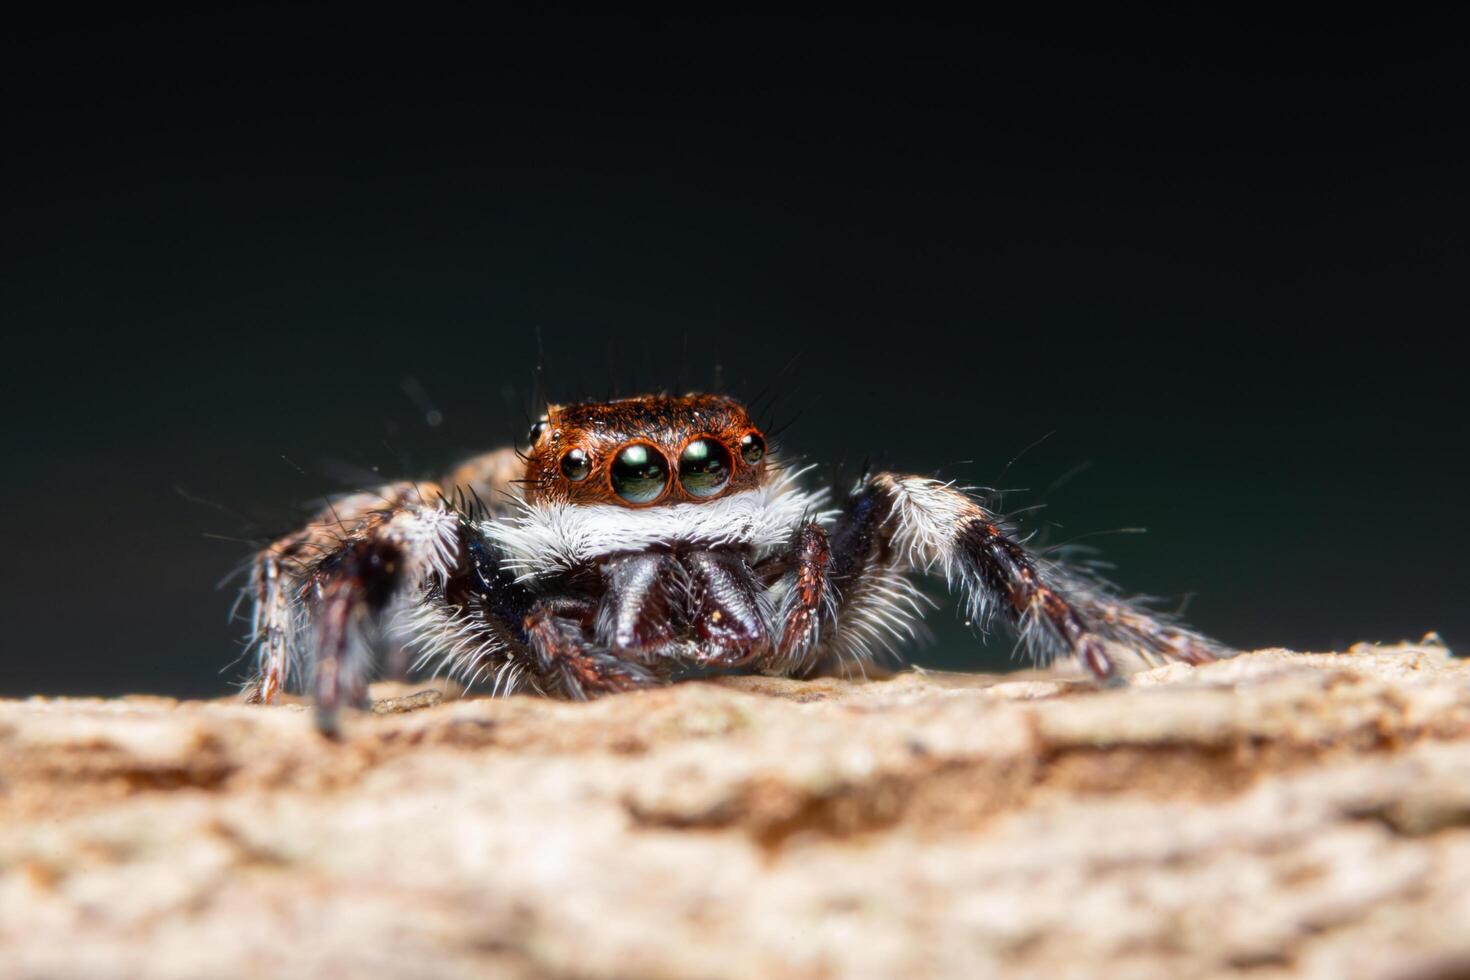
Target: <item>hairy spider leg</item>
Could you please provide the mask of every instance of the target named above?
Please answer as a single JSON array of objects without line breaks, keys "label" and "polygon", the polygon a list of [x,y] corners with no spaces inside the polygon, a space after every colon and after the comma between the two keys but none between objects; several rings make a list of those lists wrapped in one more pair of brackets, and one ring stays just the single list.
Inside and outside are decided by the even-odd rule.
[{"label": "hairy spider leg", "polygon": [[863,661],[913,635],[925,599],[906,577],[913,573],[940,575],[962,595],[968,619],[982,630],[996,617],[1016,631],[1028,652],[1040,663],[1063,654],[1073,655],[1099,681],[1116,684],[1121,678],[1104,641],[1126,644],[1143,655],[1203,664],[1232,652],[1193,632],[1147,614],[1095,584],[1034,553],[1017,541],[1008,527],[965,492],[930,478],[880,473],[864,479],[852,493],[830,534],[814,523],[800,528],[795,537],[779,617],[784,629],[774,655],[762,668],[774,673],[808,673],[830,662]]}]

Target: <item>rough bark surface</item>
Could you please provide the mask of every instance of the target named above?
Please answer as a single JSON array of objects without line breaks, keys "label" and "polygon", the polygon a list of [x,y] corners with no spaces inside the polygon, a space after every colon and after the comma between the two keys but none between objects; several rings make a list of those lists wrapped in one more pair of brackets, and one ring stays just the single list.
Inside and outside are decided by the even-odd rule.
[{"label": "rough bark surface", "polygon": [[1198,976],[1432,977],[1470,973],[1470,667],[1429,643],[1310,656],[1268,650],[1198,669],[1177,665],[1141,673],[1127,690],[1102,690],[1056,675],[989,677],[908,673],[873,683],[736,679],[569,704],[525,698],[456,701],[402,687],[374,713],[349,716],[342,741],[321,740],[303,710],[148,699],[0,701],[0,977],[523,976],[631,977]]}]

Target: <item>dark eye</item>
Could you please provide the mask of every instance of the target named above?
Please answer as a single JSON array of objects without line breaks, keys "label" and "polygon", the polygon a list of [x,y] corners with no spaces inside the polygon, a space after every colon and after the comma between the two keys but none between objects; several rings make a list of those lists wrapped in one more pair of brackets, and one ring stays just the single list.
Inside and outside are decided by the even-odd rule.
[{"label": "dark eye", "polygon": [[617,454],[611,466],[611,481],[613,489],[618,496],[632,503],[646,503],[660,497],[668,481],[668,470],[663,456],[651,446],[635,443],[625,447]]},{"label": "dark eye", "polygon": [[742,438],[740,444],[741,455],[748,464],[754,465],[760,462],[766,452],[766,445],[764,440],[758,433],[749,433]]},{"label": "dark eye", "polygon": [[582,449],[572,449],[562,457],[560,467],[562,472],[567,479],[574,482],[579,482],[586,479],[591,471],[591,463],[587,454]]},{"label": "dark eye", "polygon": [[713,496],[723,488],[729,478],[731,458],[729,453],[722,444],[712,439],[700,438],[689,443],[681,454],[679,461],[679,475],[681,484],[690,495],[697,497]]},{"label": "dark eye", "polygon": [[549,427],[549,421],[545,420],[541,420],[532,424],[529,431],[529,439],[532,444],[536,443]]}]

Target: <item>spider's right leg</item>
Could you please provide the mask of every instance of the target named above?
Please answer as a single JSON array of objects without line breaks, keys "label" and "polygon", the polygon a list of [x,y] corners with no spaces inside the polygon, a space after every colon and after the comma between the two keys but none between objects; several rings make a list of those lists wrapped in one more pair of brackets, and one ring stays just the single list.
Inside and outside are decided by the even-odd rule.
[{"label": "spider's right leg", "polygon": [[318,710],[319,724],[330,731],[341,703],[363,700],[374,648],[393,610],[418,600],[430,578],[442,578],[460,561],[459,517],[434,496],[438,488],[399,483],[375,493],[357,494],[330,505],[301,531],[277,541],[256,557],[250,587],[255,600],[253,639],[258,649],[259,669],[250,700],[269,703],[292,680],[305,675]]},{"label": "spider's right leg", "polygon": [[[441,503],[446,496],[491,516],[512,509],[521,465],[514,449],[502,449],[465,460],[439,483],[400,483],[340,499],[324,508],[301,529],[274,542],[256,556],[247,592],[253,601],[252,638],[259,666],[247,699],[256,703],[272,703],[283,690],[311,685],[322,688],[327,701],[340,700],[342,686],[361,687],[364,630],[385,625],[394,605],[417,612],[419,596],[412,594],[429,559],[448,575],[463,561],[463,535],[456,531],[452,510]],[[402,656],[404,635],[388,635],[394,657]]]},{"label": "spider's right leg", "polygon": [[418,665],[434,660],[471,684],[490,672],[498,690],[512,691],[523,683],[541,692],[573,699],[664,682],[662,674],[613,655],[590,638],[597,605],[592,600],[557,593],[557,582],[527,585],[483,534],[484,526],[446,504],[436,487],[404,484],[338,501],[300,532],[279,540],[257,556],[250,586],[255,596],[254,637],[261,663],[250,701],[269,702],[293,680],[303,677],[316,705],[318,727],[333,733],[341,705],[364,701],[375,648],[385,641],[407,641],[423,652]]}]

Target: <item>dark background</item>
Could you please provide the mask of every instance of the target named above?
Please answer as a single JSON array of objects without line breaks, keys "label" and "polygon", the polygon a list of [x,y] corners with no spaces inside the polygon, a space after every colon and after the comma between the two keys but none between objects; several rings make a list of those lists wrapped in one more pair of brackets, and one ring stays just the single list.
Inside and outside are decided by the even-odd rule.
[{"label": "dark background", "polygon": [[[219,695],[237,675],[243,625],[225,621],[234,591],[215,587],[251,550],[247,538],[288,528],[302,505],[381,474],[414,475],[522,432],[539,327],[553,398],[712,383],[717,362],[732,394],[775,393],[786,449],[855,468],[864,460],[1010,489],[1005,506],[1048,505],[1028,518],[1054,541],[1144,525],[1150,533],[1097,535],[1127,589],[1191,601],[1192,621],[1233,644],[1325,649],[1440,630],[1450,645],[1468,643],[1463,366],[1456,346],[1467,321],[1467,24],[1438,17],[1320,21],[1218,17],[852,20],[845,18],[471,20],[471,10],[375,21],[322,9],[229,8],[194,19],[80,9],[45,23],[11,23],[4,62],[5,535],[0,693],[149,691]],[[989,666],[1002,661],[1010,643],[979,651],[947,612],[921,664]]]}]

